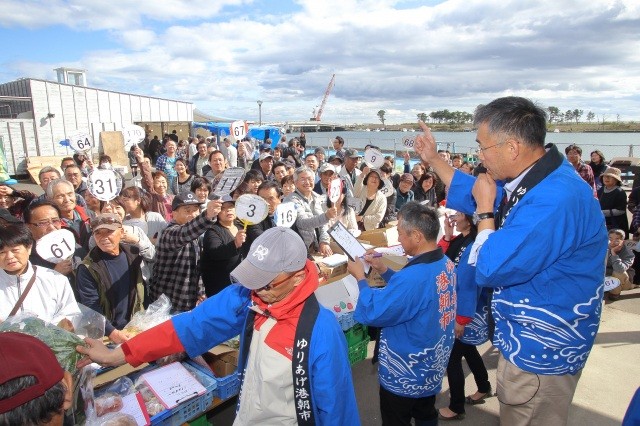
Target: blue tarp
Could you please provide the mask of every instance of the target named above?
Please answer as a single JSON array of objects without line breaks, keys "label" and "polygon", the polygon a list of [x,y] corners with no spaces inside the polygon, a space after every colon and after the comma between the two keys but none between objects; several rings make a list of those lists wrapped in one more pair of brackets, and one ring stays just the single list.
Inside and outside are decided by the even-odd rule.
[{"label": "blue tarp", "polygon": [[[270,138],[272,141],[272,149],[278,144],[281,136],[281,132],[280,128],[273,126],[265,126],[250,126],[248,132],[248,136],[253,138],[262,143],[266,138]],[[193,127],[206,129],[215,135],[216,135],[219,141],[230,134],[230,129],[231,123],[207,122],[193,122]]]}]

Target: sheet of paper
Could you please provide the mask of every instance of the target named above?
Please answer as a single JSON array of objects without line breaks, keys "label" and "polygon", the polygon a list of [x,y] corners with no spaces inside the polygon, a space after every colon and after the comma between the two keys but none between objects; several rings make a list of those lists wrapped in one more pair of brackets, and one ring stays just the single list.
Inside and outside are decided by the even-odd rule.
[{"label": "sheet of paper", "polygon": [[146,373],[141,376],[163,405],[168,409],[174,408],[181,403],[206,392],[205,388],[179,361]]},{"label": "sheet of paper", "polygon": [[362,244],[351,234],[341,222],[336,222],[336,224],[331,227],[328,232],[329,234],[349,257],[355,261],[357,259],[364,264],[365,273],[368,274],[371,268],[370,265],[363,261],[361,258],[365,253],[366,251]]},{"label": "sheet of paper", "polygon": [[341,265],[348,262],[348,258],[346,255],[336,253],[332,255],[322,259],[321,262],[322,263],[330,267],[333,267]]},{"label": "sheet of paper", "polygon": [[396,245],[388,247],[379,247],[375,249],[375,251],[382,254],[386,254],[398,256],[405,256],[405,253],[403,248],[401,244],[397,245]]},{"label": "sheet of paper", "polygon": [[150,418],[145,407],[144,402],[140,393],[136,392],[135,394],[130,394],[122,397],[123,403],[123,407],[119,412],[128,414],[135,418],[138,426],[146,426],[150,425]]}]

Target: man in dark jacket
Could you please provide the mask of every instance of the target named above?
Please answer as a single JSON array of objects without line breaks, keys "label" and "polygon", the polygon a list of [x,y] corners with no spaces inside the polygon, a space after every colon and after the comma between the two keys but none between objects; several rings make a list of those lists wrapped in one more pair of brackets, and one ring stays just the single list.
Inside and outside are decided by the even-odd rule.
[{"label": "man in dark jacket", "polygon": [[137,247],[121,244],[123,233],[121,218],[118,214],[110,213],[102,213],[92,220],[91,224],[94,234],[96,245],[89,253],[78,268],[76,283],[80,302],[106,317],[105,334],[115,343],[122,343],[131,337],[121,330],[129,321],[134,313],[144,309],[145,304],[145,285],[143,281],[141,268],[142,258]]}]

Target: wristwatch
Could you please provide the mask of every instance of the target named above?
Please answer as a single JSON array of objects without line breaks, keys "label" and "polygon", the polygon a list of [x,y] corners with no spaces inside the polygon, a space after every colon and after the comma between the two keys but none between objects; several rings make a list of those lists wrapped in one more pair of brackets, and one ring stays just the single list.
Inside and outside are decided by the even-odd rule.
[{"label": "wristwatch", "polygon": [[494,214],[493,212],[489,212],[481,213],[474,212],[473,215],[473,222],[476,226],[480,221],[487,219],[494,219]]}]

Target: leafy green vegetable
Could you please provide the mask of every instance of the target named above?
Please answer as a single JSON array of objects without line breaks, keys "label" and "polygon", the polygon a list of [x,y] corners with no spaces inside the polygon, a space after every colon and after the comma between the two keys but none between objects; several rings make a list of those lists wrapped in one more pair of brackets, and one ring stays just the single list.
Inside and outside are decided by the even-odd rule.
[{"label": "leafy green vegetable", "polygon": [[76,335],[72,333],[34,317],[22,317],[12,321],[11,318],[4,322],[0,323],[0,332],[5,332],[12,331],[30,335],[39,339],[51,348],[63,369],[73,374],[76,372],[76,363],[83,356],[76,351],[76,346],[81,345],[85,345],[85,342]]}]

